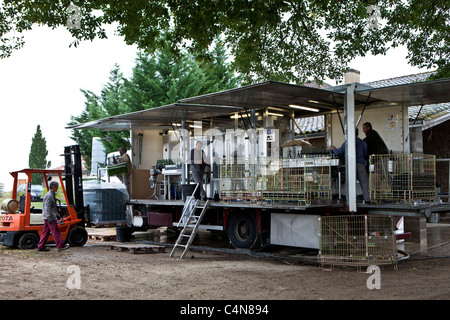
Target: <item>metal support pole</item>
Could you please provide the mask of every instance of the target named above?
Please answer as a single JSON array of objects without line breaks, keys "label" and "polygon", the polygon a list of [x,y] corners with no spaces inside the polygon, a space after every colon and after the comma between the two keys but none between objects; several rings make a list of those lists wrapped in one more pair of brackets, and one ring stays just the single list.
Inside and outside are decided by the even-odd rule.
[{"label": "metal support pole", "polygon": [[186,184],[186,171],[187,163],[185,145],[185,139],[188,137],[185,137],[185,121],[183,120],[182,119],[181,124],[182,132],[180,136],[181,142],[182,168],[182,183],[183,185]]},{"label": "metal support pole", "polygon": [[402,106],[402,138],[403,152],[405,153],[409,153],[410,151],[410,141],[408,140],[409,132],[409,121],[408,106],[404,104]]},{"label": "metal support pole", "polygon": [[252,108],[251,111],[251,123],[250,121],[251,127],[252,129],[256,129],[256,114],[255,109]]},{"label": "metal support pole", "polygon": [[131,199],[133,194],[133,168],[135,168],[134,151],[133,131],[134,130],[130,130],[130,135],[131,139],[130,144],[130,151],[131,155],[130,159],[131,163],[131,172],[129,172],[129,182],[128,180],[130,193],[129,195],[129,199]]},{"label": "metal support pole", "polygon": [[355,84],[354,82],[347,87],[344,103],[345,128],[346,144],[345,158],[346,164],[346,177],[347,199],[347,204],[350,212],[356,212],[357,208],[356,203],[356,147],[355,124],[355,104],[354,100]]},{"label": "metal support pole", "polygon": [[215,185],[214,181],[214,170],[213,172],[214,166],[214,153],[213,144],[214,140],[211,129],[212,130],[214,122],[213,123],[213,119],[211,116],[210,121],[209,130],[206,131],[211,133],[207,137],[207,138],[209,142],[209,158],[210,170],[209,175],[210,193],[209,197],[210,199],[214,198],[214,189]]}]

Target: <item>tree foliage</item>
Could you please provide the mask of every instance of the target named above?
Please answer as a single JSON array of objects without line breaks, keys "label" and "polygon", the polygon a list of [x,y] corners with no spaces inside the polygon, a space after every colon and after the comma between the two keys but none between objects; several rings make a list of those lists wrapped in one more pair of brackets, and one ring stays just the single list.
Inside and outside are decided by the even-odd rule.
[{"label": "tree foliage", "polygon": [[[48,169],[51,165],[51,161],[47,161],[48,149],[47,151],[46,139],[43,137],[40,125],[37,125],[36,131],[32,139],[29,155],[29,168],[38,169]],[[43,178],[42,174],[32,175],[32,184],[42,184]]]},{"label": "tree foliage", "polygon": [[[151,55],[143,52],[137,52],[136,62],[129,79],[125,78],[117,65],[110,73],[108,83],[104,86],[99,95],[87,90],[82,90],[85,97],[85,109],[80,115],[72,116],[69,125],[74,125],[112,116],[161,106],[176,102],[180,99],[236,87],[242,77],[235,75],[227,61],[227,55],[220,42],[216,40],[216,44],[211,51],[211,59],[206,62],[195,60],[189,53],[178,56],[173,55],[169,50],[160,50]],[[117,151],[120,146],[128,146],[129,131],[111,131],[107,132],[93,129],[84,129],[80,130],[74,129],[71,136],[79,145],[88,167],[91,167],[92,137],[101,137],[107,153]]]},{"label": "tree foliage", "polygon": [[[245,78],[246,83],[264,80],[278,80],[302,83],[308,80],[339,79],[353,58],[371,53],[384,55],[390,47],[405,45],[409,53],[407,58],[412,66],[438,69],[438,77],[449,76],[449,65],[450,3],[446,0],[389,0],[385,1],[363,0],[342,1],[338,0],[185,0],[101,0],[89,1],[73,0],[81,11],[81,27],[69,29],[74,38],[73,45],[77,45],[80,41],[106,37],[104,24],[118,23],[117,34],[124,36],[127,44],[136,44],[149,54],[166,47],[165,36],[168,41],[171,52],[178,55],[185,49],[204,61],[211,58],[207,50],[218,36],[222,36],[225,47],[234,57],[234,66]],[[38,0],[4,0],[0,8],[0,56],[8,56],[24,44],[19,32],[30,29],[35,22],[52,27],[67,26],[69,0],[50,1]],[[368,6],[376,4],[380,7],[380,25],[378,29],[368,28]]]}]

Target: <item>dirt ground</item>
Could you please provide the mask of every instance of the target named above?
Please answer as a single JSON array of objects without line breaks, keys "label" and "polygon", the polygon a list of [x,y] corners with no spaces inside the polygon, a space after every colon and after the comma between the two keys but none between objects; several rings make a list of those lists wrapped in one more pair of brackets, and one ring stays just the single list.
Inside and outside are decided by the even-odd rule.
[{"label": "dirt ground", "polygon": [[[74,247],[58,253],[54,246],[49,252],[39,252],[35,250],[0,249],[0,261],[1,265],[0,288],[2,299],[11,300],[221,300],[377,300],[444,300],[449,298],[450,288],[450,242],[431,249],[425,254],[418,254],[398,263],[398,271],[392,266],[386,266],[381,269],[379,281],[381,289],[368,289],[367,282],[370,275],[354,268],[323,269],[319,265],[294,258],[258,257],[238,252],[217,252],[197,249],[189,252],[184,259],[169,257],[170,247],[159,253],[131,253],[127,251],[110,250],[106,242],[90,239],[84,248]],[[78,288],[76,282],[72,281],[78,274],[81,281]]]}]

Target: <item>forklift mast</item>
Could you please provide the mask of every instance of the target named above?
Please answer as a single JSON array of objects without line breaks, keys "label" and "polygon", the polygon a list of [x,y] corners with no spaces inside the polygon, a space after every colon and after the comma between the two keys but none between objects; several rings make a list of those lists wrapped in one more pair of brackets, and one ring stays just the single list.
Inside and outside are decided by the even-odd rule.
[{"label": "forklift mast", "polygon": [[64,149],[64,153],[63,155],[65,160],[64,173],[64,178],[66,186],[66,191],[69,203],[69,205],[74,206],[75,210],[77,214],[78,218],[82,219],[84,224],[86,216],[87,209],[84,205],[83,191],[82,176],[82,170],[81,155],[79,145],[74,145],[70,146],[66,146]]}]

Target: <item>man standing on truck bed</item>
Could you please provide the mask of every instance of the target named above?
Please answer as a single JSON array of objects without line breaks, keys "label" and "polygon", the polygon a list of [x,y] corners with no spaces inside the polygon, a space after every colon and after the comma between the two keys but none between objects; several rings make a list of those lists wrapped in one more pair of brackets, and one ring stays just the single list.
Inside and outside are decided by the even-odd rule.
[{"label": "man standing on truck bed", "polygon": [[206,156],[202,148],[203,144],[201,141],[197,141],[195,147],[191,151],[191,169],[195,183],[199,185],[201,200],[206,200],[206,193],[203,187],[203,176],[205,167],[207,164],[205,160]]},{"label": "man standing on truck bed", "polygon": [[[356,127],[355,131],[356,153],[356,177],[360,184],[363,194],[363,198],[365,202],[370,203],[369,185],[369,181],[368,176],[366,170],[365,164],[368,157],[367,148],[367,144],[362,140],[358,136],[359,131]],[[339,156],[345,154],[345,148],[346,140],[340,148],[330,147],[329,149],[335,154]]]},{"label": "man standing on truck bed", "polygon": [[58,182],[52,181],[49,186],[49,190],[44,197],[43,200],[42,218],[44,219],[44,225],[40,240],[38,246],[38,251],[48,251],[49,249],[45,247],[48,238],[51,232],[58,249],[58,251],[64,250],[69,248],[68,244],[64,245],[62,240],[57,221],[59,216],[56,205],[56,200],[55,196],[57,192],[59,186]]},{"label": "man standing on truck bed", "polygon": [[388,154],[389,150],[386,145],[384,141],[381,137],[377,131],[373,130],[371,122],[367,122],[362,125],[362,129],[366,136],[363,140],[367,145],[367,149],[368,153],[369,156],[373,154]]}]

